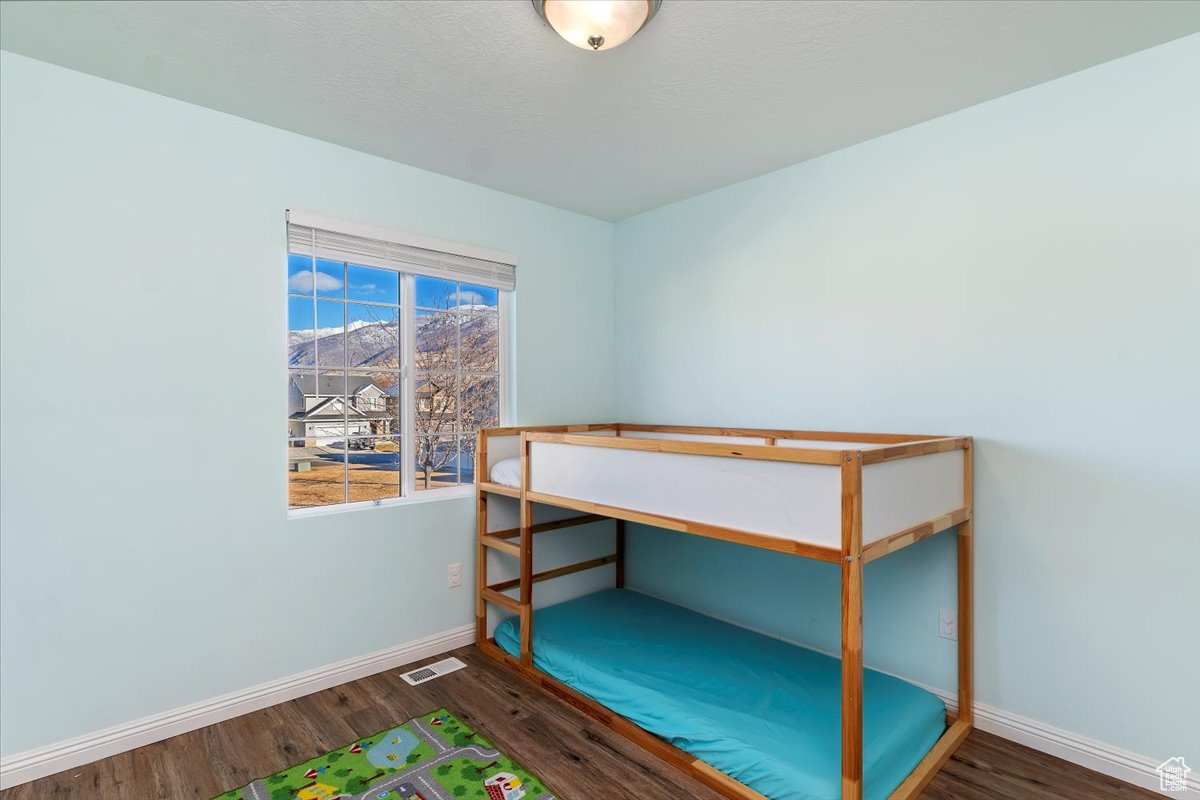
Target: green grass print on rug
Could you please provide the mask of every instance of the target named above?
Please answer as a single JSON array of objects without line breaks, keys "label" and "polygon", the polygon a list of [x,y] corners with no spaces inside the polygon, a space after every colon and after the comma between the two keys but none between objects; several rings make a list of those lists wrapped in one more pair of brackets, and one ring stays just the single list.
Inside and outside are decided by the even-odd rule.
[{"label": "green grass print on rug", "polygon": [[278,773],[220,795],[212,800],[556,800],[541,781],[493,747],[446,709],[439,709]]}]

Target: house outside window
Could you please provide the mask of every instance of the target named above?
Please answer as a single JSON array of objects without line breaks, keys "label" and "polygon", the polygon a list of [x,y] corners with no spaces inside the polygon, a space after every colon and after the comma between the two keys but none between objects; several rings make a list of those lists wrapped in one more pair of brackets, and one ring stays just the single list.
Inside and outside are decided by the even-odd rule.
[{"label": "house outside window", "polygon": [[473,482],[477,430],[500,425],[505,409],[508,305],[516,273],[509,256],[479,251],[439,242],[432,248],[429,241],[347,223],[320,220],[290,212],[287,265],[287,398],[288,508],[293,513],[315,508],[347,507],[462,494]]}]

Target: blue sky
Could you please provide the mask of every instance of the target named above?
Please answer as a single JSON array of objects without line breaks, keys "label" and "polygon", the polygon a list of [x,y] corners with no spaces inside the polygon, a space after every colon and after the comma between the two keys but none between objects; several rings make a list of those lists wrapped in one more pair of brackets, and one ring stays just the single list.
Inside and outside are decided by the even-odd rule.
[{"label": "blue sky", "polygon": [[[288,325],[290,330],[337,327],[343,324],[343,299],[350,301],[346,306],[350,323],[357,320],[376,321],[396,319],[396,314],[388,309],[357,304],[352,301],[363,300],[375,303],[399,304],[399,274],[392,271],[317,259],[315,276],[310,257],[288,254],[288,290],[290,295],[317,296],[315,321],[311,299],[292,296],[288,297]],[[498,293],[496,289],[418,276],[414,279],[416,307],[445,308],[460,305],[497,305]]]},{"label": "blue sky", "polygon": [[[340,328],[343,324],[343,313],[347,314],[349,323],[364,321],[369,323],[394,322],[399,318],[399,309],[378,306],[317,299],[315,328]],[[312,330],[314,326],[314,316],[313,301],[309,298],[288,296],[288,326],[290,330]]]},{"label": "blue sky", "polygon": [[[481,305],[496,306],[498,293],[494,288],[461,284],[450,281],[420,276],[414,278],[415,288],[415,305],[419,308],[446,308],[458,305]],[[456,286],[458,292],[457,301],[455,296]]]}]

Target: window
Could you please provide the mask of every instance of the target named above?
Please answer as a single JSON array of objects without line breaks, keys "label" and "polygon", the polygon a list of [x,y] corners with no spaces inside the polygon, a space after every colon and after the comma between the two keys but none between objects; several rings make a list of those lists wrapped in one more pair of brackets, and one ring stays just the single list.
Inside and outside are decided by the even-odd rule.
[{"label": "window", "polygon": [[373,237],[345,231],[351,224],[337,222],[340,232],[298,223],[292,211],[288,228],[287,288],[288,452],[288,506],[290,510],[370,502],[375,504],[421,495],[429,496],[473,482],[477,430],[498,425],[503,411],[507,296],[516,279],[512,264],[395,241],[386,232],[370,231]]}]

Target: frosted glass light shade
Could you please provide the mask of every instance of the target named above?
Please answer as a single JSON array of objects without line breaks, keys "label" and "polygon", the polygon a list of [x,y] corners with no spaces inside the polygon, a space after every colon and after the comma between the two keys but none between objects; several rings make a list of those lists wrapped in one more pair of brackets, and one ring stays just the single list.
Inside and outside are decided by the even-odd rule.
[{"label": "frosted glass light shade", "polygon": [[605,50],[614,48],[627,41],[643,27],[660,4],[661,0],[532,0],[541,15],[562,38],[577,47],[587,50]]}]

